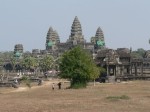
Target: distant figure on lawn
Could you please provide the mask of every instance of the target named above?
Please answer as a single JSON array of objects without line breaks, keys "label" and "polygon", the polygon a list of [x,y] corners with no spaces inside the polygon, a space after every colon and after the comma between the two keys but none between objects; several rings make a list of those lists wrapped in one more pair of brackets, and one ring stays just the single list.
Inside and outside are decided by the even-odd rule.
[{"label": "distant figure on lawn", "polygon": [[61,89],[61,82],[60,82],[57,84],[59,89]]},{"label": "distant figure on lawn", "polygon": [[55,88],[55,84],[53,82],[52,84],[52,90],[56,89]]}]

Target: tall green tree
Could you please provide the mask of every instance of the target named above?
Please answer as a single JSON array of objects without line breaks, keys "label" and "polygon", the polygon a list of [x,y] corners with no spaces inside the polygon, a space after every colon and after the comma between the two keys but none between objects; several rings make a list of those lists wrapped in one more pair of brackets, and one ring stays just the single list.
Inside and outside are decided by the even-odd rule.
[{"label": "tall green tree", "polygon": [[10,60],[12,67],[13,71],[15,71],[15,66],[17,62],[17,60],[13,55],[10,59]]},{"label": "tall green tree", "polygon": [[6,51],[4,52],[0,52],[0,58],[3,58],[5,60],[6,59],[10,59],[13,55],[13,51]]},{"label": "tall green tree", "polygon": [[131,54],[132,58],[138,58],[142,59],[144,56],[146,51],[142,48],[138,48],[140,49],[137,49],[137,51],[132,51]]},{"label": "tall green tree", "polygon": [[38,60],[36,58],[29,56],[28,56],[24,58],[21,63],[24,69],[28,70],[35,69],[38,65]]},{"label": "tall green tree", "polygon": [[1,57],[0,60],[0,65],[2,65],[4,61]]},{"label": "tall green tree", "polygon": [[87,82],[93,79],[96,79],[99,75],[99,70],[93,60],[91,55],[84,50],[80,47],[78,47],[80,46],[76,47],[71,50],[64,53],[62,57],[61,62],[59,66],[60,70],[60,72],[59,76],[62,78],[66,78],[70,80],[71,82],[71,88],[76,88],[85,87],[87,86]]},{"label": "tall green tree", "polygon": [[145,52],[146,52],[143,48],[139,48],[138,50],[137,48],[137,53],[142,57],[144,57]]},{"label": "tall green tree", "polygon": [[40,65],[40,67],[44,72],[49,70],[52,69],[52,66],[54,62],[54,58],[52,56],[48,55],[44,56],[40,61],[39,67]]},{"label": "tall green tree", "polygon": [[3,68],[3,65],[4,61],[1,57],[0,60],[0,73]]}]

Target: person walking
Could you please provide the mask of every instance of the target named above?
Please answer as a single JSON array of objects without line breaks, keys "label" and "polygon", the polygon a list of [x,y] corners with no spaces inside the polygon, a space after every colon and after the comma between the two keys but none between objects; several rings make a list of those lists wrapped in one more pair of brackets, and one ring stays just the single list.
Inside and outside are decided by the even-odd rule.
[{"label": "person walking", "polygon": [[61,82],[58,83],[58,88],[61,89]]}]

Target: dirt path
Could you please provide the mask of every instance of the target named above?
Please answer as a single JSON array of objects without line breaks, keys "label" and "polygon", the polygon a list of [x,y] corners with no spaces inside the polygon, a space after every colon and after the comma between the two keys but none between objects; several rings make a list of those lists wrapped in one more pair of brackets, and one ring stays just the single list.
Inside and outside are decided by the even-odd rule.
[{"label": "dirt path", "polygon": [[[1,94],[4,94],[14,92],[18,92],[27,91],[35,89],[42,88],[47,86],[51,86],[52,84],[53,83],[58,84],[56,83],[60,82],[64,83],[69,81],[57,79],[49,79],[48,81],[44,81],[43,80],[42,85],[39,86],[35,85],[30,87],[32,88],[26,87],[28,86],[23,86],[16,88],[2,88],[4,89],[0,91]],[[122,84],[127,83],[125,84],[130,83],[132,82],[132,81],[128,82],[121,82]],[[104,83],[106,84],[105,85],[109,84],[109,85],[113,83]],[[116,83],[114,83],[114,84],[118,84]]]},{"label": "dirt path", "polygon": [[43,80],[42,85],[39,86],[35,85],[37,86],[32,86],[31,89],[30,88],[26,86],[22,87],[19,87],[15,89],[11,89],[6,91],[5,90],[1,92],[2,94],[14,92],[19,92],[26,91],[33,89],[41,88],[47,86],[49,86],[53,83],[57,84],[57,83],[61,81],[62,80],[55,79],[51,80],[53,79],[49,79],[49,81],[44,81]]}]

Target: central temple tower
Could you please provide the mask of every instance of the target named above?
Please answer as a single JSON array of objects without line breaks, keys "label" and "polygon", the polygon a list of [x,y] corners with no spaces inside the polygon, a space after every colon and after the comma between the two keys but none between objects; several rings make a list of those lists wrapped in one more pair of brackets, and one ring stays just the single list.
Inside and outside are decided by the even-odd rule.
[{"label": "central temple tower", "polygon": [[82,34],[82,30],[81,25],[79,21],[77,16],[76,16],[73,22],[71,29],[71,33],[68,40],[66,41],[69,42],[70,42],[76,45],[76,44],[80,43],[84,43],[85,42],[84,37]]}]

